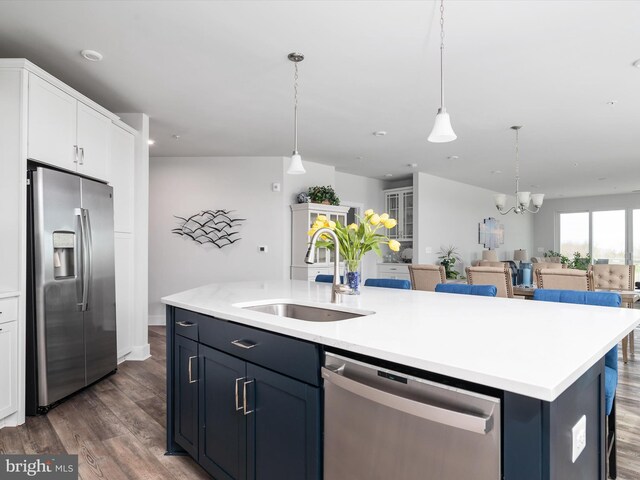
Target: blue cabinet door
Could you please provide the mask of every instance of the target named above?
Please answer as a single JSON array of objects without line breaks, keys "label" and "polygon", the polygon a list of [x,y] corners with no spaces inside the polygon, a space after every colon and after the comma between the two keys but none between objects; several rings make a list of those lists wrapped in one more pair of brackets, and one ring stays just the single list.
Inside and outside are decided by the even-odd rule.
[{"label": "blue cabinet door", "polygon": [[193,457],[197,459],[198,450],[198,345],[195,341],[176,335],[174,345],[174,361],[173,386],[175,402],[174,427],[174,441]]},{"label": "blue cabinet door", "polygon": [[253,412],[247,415],[248,423],[247,453],[248,457],[248,477],[253,480],[291,479],[300,480],[319,480],[321,476],[320,462],[321,440],[320,389],[247,362],[247,408]]},{"label": "blue cabinet door", "polygon": [[243,407],[243,383],[246,379],[246,362],[201,344],[199,348],[200,360],[199,403],[200,427],[198,462],[217,480],[243,480],[247,479],[246,434],[247,422],[243,410],[236,407]]}]

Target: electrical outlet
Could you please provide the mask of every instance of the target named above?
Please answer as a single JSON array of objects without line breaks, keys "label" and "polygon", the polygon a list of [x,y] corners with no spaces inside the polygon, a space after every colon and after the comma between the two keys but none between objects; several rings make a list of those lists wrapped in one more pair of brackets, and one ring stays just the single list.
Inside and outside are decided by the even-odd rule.
[{"label": "electrical outlet", "polygon": [[267,253],[268,251],[268,247],[266,246],[258,246],[258,251],[261,253]]},{"label": "electrical outlet", "polygon": [[280,183],[272,183],[272,191],[275,192],[279,192],[281,191],[281,187]]},{"label": "electrical outlet", "polygon": [[580,455],[586,446],[586,417],[584,414],[575,425],[572,429],[572,462],[574,463]]}]

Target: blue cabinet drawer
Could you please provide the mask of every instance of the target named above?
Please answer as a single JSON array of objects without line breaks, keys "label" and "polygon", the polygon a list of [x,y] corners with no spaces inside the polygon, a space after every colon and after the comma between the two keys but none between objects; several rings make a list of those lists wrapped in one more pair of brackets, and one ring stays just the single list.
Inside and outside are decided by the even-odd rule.
[{"label": "blue cabinet drawer", "polygon": [[315,386],[320,386],[320,354],[318,345],[289,337],[211,317],[206,317],[199,321],[198,325],[200,342],[211,347],[272,370]]},{"label": "blue cabinet drawer", "polygon": [[175,334],[197,341],[199,340],[199,324],[203,319],[207,319],[209,317],[189,311],[178,309],[176,309],[174,318],[175,328]]}]

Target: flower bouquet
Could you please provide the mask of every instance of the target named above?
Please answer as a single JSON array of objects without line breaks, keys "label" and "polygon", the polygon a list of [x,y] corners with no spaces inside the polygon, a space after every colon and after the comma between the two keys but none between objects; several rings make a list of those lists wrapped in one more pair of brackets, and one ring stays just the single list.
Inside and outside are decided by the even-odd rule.
[{"label": "flower bouquet", "polygon": [[[319,228],[328,228],[334,231],[338,239],[340,256],[345,260],[347,282],[354,292],[358,293],[360,280],[359,275],[359,265],[364,255],[370,251],[374,251],[379,256],[383,256],[379,245],[384,244],[389,246],[390,250],[397,252],[400,248],[400,244],[397,240],[389,239],[386,230],[392,229],[397,225],[397,221],[393,219],[386,213],[380,215],[370,209],[364,212],[364,217],[357,217],[360,222],[346,225],[330,220],[324,215],[318,215],[307,235],[312,236]],[[323,234],[315,245],[331,250],[335,249],[334,240]]]}]

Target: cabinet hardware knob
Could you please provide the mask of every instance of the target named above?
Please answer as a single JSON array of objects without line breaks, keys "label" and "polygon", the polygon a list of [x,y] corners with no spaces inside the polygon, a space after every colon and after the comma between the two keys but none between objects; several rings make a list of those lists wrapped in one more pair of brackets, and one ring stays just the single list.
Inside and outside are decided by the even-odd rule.
[{"label": "cabinet hardware knob", "polygon": [[79,163],[78,154],[78,145],[74,145],[74,154],[75,160],[74,158],[74,163]]},{"label": "cabinet hardware knob", "polygon": [[81,147],[79,148],[80,152],[80,165],[84,165],[84,158],[85,156],[84,151],[84,147]]},{"label": "cabinet hardware knob", "polygon": [[192,360],[198,357],[196,356],[190,356],[188,359],[188,370],[189,384],[194,383],[198,380],[196,379],[192,379]]},{"label": "cabinet hardware knob", "polygon": [[257,344],[249,340],[238,339],[231,341],[231,345],[232,344],[241,348],[245,349],[249,349],[253,348],[258,345]]}]

